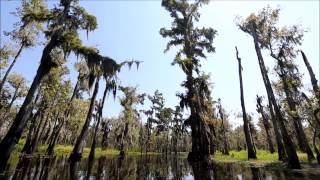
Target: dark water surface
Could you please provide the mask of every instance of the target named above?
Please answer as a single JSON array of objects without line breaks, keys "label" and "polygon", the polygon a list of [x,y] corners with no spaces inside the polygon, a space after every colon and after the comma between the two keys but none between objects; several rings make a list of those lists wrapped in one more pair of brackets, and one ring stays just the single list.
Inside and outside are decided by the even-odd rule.
[{"label": "dark water surface", "polygon": [[[215,180],[236,179],[242,180],[253,179],[258,180],[262,179],[271,180],[292,180],[303,179],[320,180],[320,167],[317,168],[309,166],[301,170],[287,170],[282,168],[262,167],[251,167],[247,165],[236,163],[219,163],[215,165],[209,170],[204,170],[196,165],[191,166],[185,157],[170,157],[166,158],[159,155],[154,155],[150,156],[129,156],[125,159],[121,160],[115,156],[109,157],[102,157],[92,162],[88,167],[88,162],[85,158],[82,162],[72,165],[68,163],[67,157],[62,157],[51,159],[40,158],[40,157],[25,160],[19,162],[16,169],[11,167],[5,174],[0,176],[0,179],[23,179],[28,180],[41,179],[63,180],[74,179],[86,179],[117,180],[123,180],[127,179],[131,180],[144,180],[142,179],[153,180],[158,179],[163,180],[172,179],[176,180],[183,179],[211,179]],[[87,171],[90,166],[92,171]]]}]

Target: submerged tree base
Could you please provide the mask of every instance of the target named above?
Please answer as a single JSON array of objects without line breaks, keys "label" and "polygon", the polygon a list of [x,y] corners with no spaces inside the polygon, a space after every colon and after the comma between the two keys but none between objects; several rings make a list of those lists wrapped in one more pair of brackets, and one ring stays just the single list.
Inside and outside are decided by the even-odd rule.
[{"label": "submerged tree base", "polygon": [[69,160],[71,162],[77,162],[81,161],[82,157],[82,153],[74,153],[74,152],[70,155]]},{"label": "submerged tree base", "polygon": [[189,152],[187,158],[190,164],[193,165],[199,166],[203,168],[210,168],[212,166],[213,162],[210,157],[210,155],[201,155],[201,153],[199,153]]}]

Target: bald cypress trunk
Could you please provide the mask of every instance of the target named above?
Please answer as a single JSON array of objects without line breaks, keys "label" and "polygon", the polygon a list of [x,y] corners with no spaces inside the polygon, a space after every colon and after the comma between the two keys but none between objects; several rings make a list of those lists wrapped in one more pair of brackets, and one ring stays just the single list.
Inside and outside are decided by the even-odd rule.
[{"label": "bald cypress trunk", "polygon": [[211,163],[210,162],[210,130],[208,126],[205,122],[204,119],[204,115],[201,108],[200,107],[200,103],[196,100],[195,99],[195,90],[193,86],[193,83],[194,79],[192,73],[192,68],[189,68],[187,76],[187,79],[186,86],[188,90],[187,95],[188,100],[190,104],[190,108],[191,114],[188,120],[190,124],[192,132],[191,131],[192,139],[192,150],[188,155],[188,160],[192,162],[199,162],[203,163],[204,167]]},{"label": "bald cypress trunk", "polygon": [[0,83],[0,95],[3,89],[3,87],[6,81],[8,76],[16,62],[22,51],[25,46],[23,43],[22,43],[18,51],[9,67],[6,72],[1,82]]},{"label": "bald cypress trunk", "polygon": [[238,62],[239,79],[240,85],[240,95],[242,111],[243,121],[243,125],[246,142],[248,150],[248,159],[256,159],[256,153],[255,148],[253,143],[252,134],[250,133],[250,129],[248,120],[245,107],[244,97],[243,88],[242,73],[241,58],[239,58],[238,53],[237,46],[236,48],[236,55]]},{"label": "bald cypress trunk", "polygon": [[301,53],[305,64],[309,73],[310,79],[312,84],[313,90],[317,99],[318,99],[318,103],[320,104],[320,92],[319,87],[317,82],[318,82],[316,78],[312,68],[306,56],[302,50]]},{"label": "bald cypress trunk", "polygon": [[316,127],[314,130],[313,141],[314,150],[316,154],[316,158],[319,165],[320,163],[320,153],[318,148],[317,147],[316,141],[317,133],[319,137],[319,131]]},{"label": "bald cypress trunk", "polygon": [[252,35],[253,37],[255,49],[258,59],[260,69],[262,76],[266,89],[268,96],[269,97],[271,102],[276,116],[279,123],[281,132],[282,132],[282,136],[286,153],[288,158],[288,167],[291,168],[295,169],[299,169],[301,168],[299,160],[296,151],[295,147],[289,134],[286,128],[285,119],[284,119],[282,114],[281,113],[280,108],[276,102],[276,99],[274,95],[273,91],[268,75],[264,62],[261,52],[257,35],[256,30],[255,24],[253,24],[251,30]]},{"label": "bald cypress trunk", "polygon": [[275,115],[274,116],[274,111],[273,106],[271,102],[270,98],[268,98],[268,106],[270,113],[271,119],[273,126],[274,131],[276,138],[277,144],[278,156],[278,160],[283,161],[287,161],[287,157],[284,146],[283,139],[281,132],[279,129],[278,122]]},{"label": "bald cypress trunk", "polygon": [[271,153],[274,153],[275,151],[271,136],[270,127],[270,126],[267,116],[264,111],[263,107],[261,103],[261,98],[258,97],[258,94],[257,97],[257,109],[258,113],[262,114],[261,115],[263,124],[266,132],[268,145],[269,145],[269,149]]},{"label": "bald cypress trunk", "polygon": [[95,85],[89,108],[87,115],[86,120],[82,128],[81,132],[76,141],[76,143],[70,156],[69,159],[72,162],[80,161],[82,159],[82,155],[83,149],[85,145],[85,139],[87,136],[91,120],[93,110],[96,97],[98,92],[99,86],[99,78],[98,78],[95,83]]},{"label": "bald cypress trunk", "polygon": [[[227,155],[229,155],[229,151],[228,138],[226,134],[226,131],[224,123],[224,113],[222,112],[222,108],[220,102],[219,105],[219,112],[218,110],[221,120],[221,125],[222,131],[223,141],[222,154]],[[211,130],[214,135],[215,136],[214,126],[209,126],[211,127],[210,128],[212,127],[212,130]]]},{"label": "bald cypress trunk", "polygon": [[304,132],[302,123],[297,111],[297,105],[293,98],[293,95],[292,90],[290,90],[288,82],[287,83],[288,76],[284,69],[284,64],[282,60],[278,58],[277,57],[277,61],[279,65],[280,69],[280,73],[278,73],[282,81],[283,85],[283,89],[285,93],[286,97],[286,101],[287,101],[290,112],[288,113],[291,118],[292,118],[299,146],[302,151],[307,153],[308,157],[308,161],[309,159],[310,161],[315,158],[312,151],[310,146],[309,145],[307,138]]},{"label": "bald cypress trunk", "polygon": [[315,96],[316,97],[318,101],[318,105],[317,107],[314,111],[314,116],[317,118],[315,119],[318,124],[319,128],[320,126],[320,107],[319,109],[320,103],[320,92],[318,82],[316,78],[312,68],[306,56],[302,50],[301,52],[302,56],[305,64],[309,73],[310,78],[313,89]]},{"label": "bald cypress trunk", "polygon": [[1,173],[4,169],[6,165],[12,151],[14,147],[18,142],[29,118],[30,112],[32,108],[31,105],[33,99],[37,89],[38,88],[43,77],[47,74],[48,74],[52,67],[52,65],[49,65],[47,61],[48,61],[48,57],[53,47],[53,43],[49,43],[44,50],[41,62],[36,75],[32,83],[27,95],[14,120],[12,125],[6,135],[2,140],[0,144],[0,171]]},{"label": "bald cypress trunk", "polygon": [[20,85],[20,83],[17,88],[16,88],[13,96],[10,103],[7,108],[7,112],[10,112],[10,110],[14,102],[17,98],[18,93]]},{"label": "bald cypress trunk", "polygon": [[89,165],[90,163],[90,162],[94,160],[96,144],[96,141],[97,133],[99,129],[100,124],[102,117],[102,113],[104,105],[105,100],[108,90],[108,86],[106,85],[103,95],[102,101],[100,103],[98,107],[97,120],[96,126],[94,132],[93,139],[90,152],[89,157]]},{"label": "bald cypress trunk", "polygon": [[129,122],[126,122],[129,120],[126,120],[125,125],[124,123],[124,128],[123,132],[121,136],[120,148],[120,152],[119,156],[121,159],[125,158],[125,157],[127,153],[128,148],[128,144],[127,144],[126,140],[128,136],[129,128]]}]

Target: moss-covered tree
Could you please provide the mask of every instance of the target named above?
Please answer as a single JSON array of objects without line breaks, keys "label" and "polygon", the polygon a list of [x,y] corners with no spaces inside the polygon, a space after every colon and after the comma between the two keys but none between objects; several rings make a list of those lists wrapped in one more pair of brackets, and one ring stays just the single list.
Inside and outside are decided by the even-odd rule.
[{"label": "moss-covered tree", "polygon": [[119,148],[120,152],[119,156],[121,159],[125,157],[127,153],[130,142],[132,139],[131,135],[133,130],[133,125],[138,121],[139,115],[138,111],[137,111],[135,106],[139,104],[143,104],[144,100],[144,94],[137,94],[136,89],[137,88],[131,87],[126,87],[120,86],[119,89],[123,92],[124,96],[124,97],[120,99],[120,103],[123,108],[123,112],[122,113],[123,115],[122,120],[123,120],[121,129],[120,133],[117,138],[119,142]]},{"label": "moss-covered tree", "polygon": [[207,163],[210,159],[210,131],[205,121],[204,103],[203,105],[204,99],[201,99],[200,93],[205,91],[204,86],[208,87],[207,84],[200,84],[204,87],[199,86],[199,83],[195,82],[200,74],[200,60],[206,58],[204,51],[211,53],[215,51],[215,49],[212,44],[217,31],[211,28],[199,28],[195,26],[195,22],[199,21],[200,16],[199,7],[208,2],[204,0],[196,1],[192,3],[185,0],[178,1],[176,0],[163,0],[162,5],[170,14],[173,19],[172,27],[170,29],[162,28],[159,33],[165,38],[170,38],[165,51],[169,50],[173,46],[178,46],[182,47],[176,55],[172,64],[178,64],[186,76],[186,80],[181,85],[186,88],[186,94],[180,94],[181,101],[180,106],[190,108],[190,116],[187,120],[187,124],[191,125],[192,135],[192,149],[187,158],[192,161],[201,161]]},{"label": "moss-covered tree", "polygon": [[30,12],[23,15],[22,20],[23,23],[27,23],[33,21],[40,22],[44,22],[48,25],[45,31],[45,36],[49,39],[43,50],[39,66],[30,88],[25,99],[8,132],[1,142],[0,145],[0,171],[3,171],[6,165],[15,144],[17,144],[27,123],[28,118],[28,112],[32,110],[30,105],[34,97],[35,93],[41,82],[42,78],[48,74],[52,68],[61,66],[64,62],[54,61],[57,59],[52,58],[52,51],[57,48],[63,50],[66,58],[72,51],[78,54],[86,54],[86,58],[92,58],[91,54],[97,52],[91,48],[88,48],[82,45],[80,38],[79,40],[78,30],[85,30],[90,31],[94,30],[97,26],[96,18],[88,14],[83,8],[79,6],[77,0],[61,0],[59,6],[55,7],[49,11]]},{"label": "moss-covered tree", "polygon": [[249,16],[243,21],[237,23],[237,26],[244,32],[248,34],[253,37],[254,46],[256,52],[261,73],[266,90],[268,98],[271,101],[274,112],[280,127],[284,144],[285,149],[288,159],[288,167],[293,168],[301,168],[299,160],[297,154],[296,149],[286,127],[286,121],[282,113],[275,97],[273,89],[269,78],[268,73],[261,50],[268,47],[267,41],[269,37],[268,31],[272,30],[272,26],[276,23],[278,19],[279,9],[273,10],[269,8],[265,8],[257,14],[253,13]]},{"label": "moss-covered tree", "polygon": [[10,54],[13,59],[6,71],[0,83],[0,94],[4,85],[7,80],[8,76],[21,54],[23,50],[37,45],[38,38],[40,33],[43,29],[43,23],[36,20],[32,20],[25,21],[24,17],[29,14],[34,14],[47,13],[47,8],[43,1],[44,0],[23,0],[21,3],[21,8],[17,8],[17,11],[13,14],[20,18],[20,22],[16,23],[13,31],[9,32],[5,32],[6,36],[10,37],[11,41],[16,44],[13,46],[18,46],[14,53],[12,50]]}]

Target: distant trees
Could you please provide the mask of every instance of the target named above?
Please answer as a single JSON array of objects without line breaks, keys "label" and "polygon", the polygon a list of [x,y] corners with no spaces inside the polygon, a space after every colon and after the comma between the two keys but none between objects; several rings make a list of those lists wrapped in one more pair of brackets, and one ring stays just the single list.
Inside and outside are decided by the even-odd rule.
[{"label": "distant trees", "polygon": [[143,104],[144,100],[144,94],[137,94],[136,89],[137,88],[130,87],[126,87],[120,86],[119,89],[123,92],[124,96],[124,97],[120,99],[120,103],[123,108],[122,115],[123,113],[122,122],[122,126],[120,132],[117,137],[117,141],[119,142],[120,158],[124,158],[126,156],[128,149],[128,147],[132,138],[131,136],[131,132],[134,125],[138,120],[139,116],[138,111],[134,107],[138,104]]},{"label": "distant trees", "polygon": [[173,151],[176,155],[178,151],[178,143],[180,139],[181,141],[182,136],[186,134],[186,128],[184,125],[184,120],[181,107],[179,106],[175,106],[175,110],[173,111],[172,128],[172,136],[171,134],[172,141],[172,145]]},{"label": "distant trees", "polygon": [[217,104],[218,113],[221,120],[221,124],[219,128],[219,134],[221,134],[222,154],[227,155],[229,155],[229,138],[227,132],[228,134],[228,124],[227,117],[221,104],[221,100],[219,97]]}]

